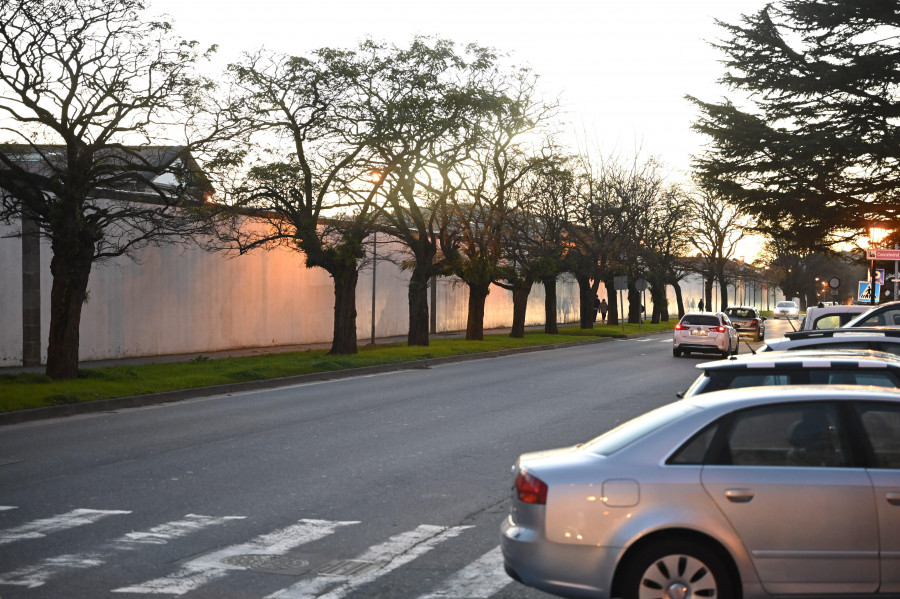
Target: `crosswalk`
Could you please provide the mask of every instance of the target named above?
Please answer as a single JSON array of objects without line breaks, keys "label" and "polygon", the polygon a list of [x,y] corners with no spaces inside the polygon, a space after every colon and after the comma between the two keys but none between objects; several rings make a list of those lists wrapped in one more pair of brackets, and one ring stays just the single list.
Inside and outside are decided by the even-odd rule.
[{"label": "crosswalk", "polygon": [[[105,567],[115,569],[118,558],[125,554],[174,543],[189,536],[198,535],[245,520],[246,516],[223,516],[192,514],[135,531],[129,522],[132,511],[80,508],[0,529],[0,598],[15,590],[15,597],[27,597],[53,584],[63,585],[74,576],[87,575]],[[227,546],[211,545],[210,551],[189,557],[173,566],[163,563],[153,569],[159,576],[97,591],[105,596],[189,597],[215,584],[227,583],[247,572],[258,575],[289,561],[295,550],[319,541],[333,542],[329,555],[341,544],[341,535],[363,523],[358,520],[301,519],[285,527],[260,534],[242,542]],[[367,586],[436,550],[452,539],[463,539],[475,526],[441,526],[424,524],[380,540],[357,554],[344,556],[309,570],[301,569],[288,579],[272,576],[283,586],[274,592],[269,587],[258,595],[262,599],[341,599],[356,592],[365,594]],[[496,546],[426,590],[419,588],[417,599],[486,599],[500,592],[512,582],[503,570],[500,548]],[[53,553],[55,534],[101,522],[114,524],[104,529],[119,529],[119,533],[84,550],[70,553]],[[47,546],[49,554],[29,564],[10,567],[16,544],[30,544],[29,555],[34,554],[34,545]],[[13,518],[17,506],[0,506],[0,526]],[[97,534],[82,537],[95,539]]]}]

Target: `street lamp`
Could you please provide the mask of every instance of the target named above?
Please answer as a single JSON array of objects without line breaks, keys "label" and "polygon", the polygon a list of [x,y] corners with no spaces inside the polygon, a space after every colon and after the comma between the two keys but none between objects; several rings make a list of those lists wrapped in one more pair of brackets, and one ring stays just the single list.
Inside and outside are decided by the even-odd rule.
[{"label": "street lamp", "polygon": [[[869,227],[869,246],[874,249],[887,236],[887,229],[874,225]],[[870,301],[873,306],[876,302],[876,289],[874,255],[871,261],[870,282]]]}]

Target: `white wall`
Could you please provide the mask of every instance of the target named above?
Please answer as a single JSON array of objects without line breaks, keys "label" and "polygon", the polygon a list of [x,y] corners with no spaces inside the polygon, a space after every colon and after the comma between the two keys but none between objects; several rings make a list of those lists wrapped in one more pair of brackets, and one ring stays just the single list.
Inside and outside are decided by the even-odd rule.
[{"label": "white wall", "polygon": [[0,365],[21,365],[23,340],[22,329],[22,274],[21,264],[22,260],[21,239],[4,237],[16,231],[16,227],[6,226],[0,223]]},{"label": "white wall", "polygon": [[[273,346],[331,341],[333,329],[333,288],[331,278],[321,268],[306,269],[302,254],[282,248],[235,257],[172,245],[143,249],[136,262],[125,258],[94,265],[88,285],[89,295],[80,320],[80,360],[202,352],[249,347]],[[3,275],[0,290],[0,366],[22,365],[21,240],[0,238],[0,265]],[[406,335],[408,331],[407,287],[409,274],[388,260],[377,261],[375,319],[377,337]],[[439,279],[436,295],[438,332],[466,329],[468,291],[459,280]],[[357,291],[357,337],[365,343],[370,339],[372,316],[372,269],[370,264],[361,270]],[[485,328],[510,326],[512,318],[512,293],[493,286],[485,307]],[[558,284],[558,322],[578,322],[578,288],[573,279],[565,276]],[[46,360],[46,341],[50,318],[50,247],[42,241],[42,361]],[[530,295],[526,324],[543,323],[543,287],[537,284]],[[379,243],[379,255],[383,255],[385,244]]]}]

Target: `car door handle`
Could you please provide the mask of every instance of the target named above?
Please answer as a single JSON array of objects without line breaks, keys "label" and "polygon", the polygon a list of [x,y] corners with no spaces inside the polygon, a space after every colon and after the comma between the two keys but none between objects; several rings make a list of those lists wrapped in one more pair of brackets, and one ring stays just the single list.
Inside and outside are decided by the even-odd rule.
[{"label": "car door handle", "polygon": [[900,506],[900,492],[887,492],[886,497],[887,501],[892,505]]},{"label": "car door handle", "polygon": [[734,503],[748,503],[754,498],[755,494],[752,490],[746,489],[729,489],[725,491],[725,497],[730,501]]}]

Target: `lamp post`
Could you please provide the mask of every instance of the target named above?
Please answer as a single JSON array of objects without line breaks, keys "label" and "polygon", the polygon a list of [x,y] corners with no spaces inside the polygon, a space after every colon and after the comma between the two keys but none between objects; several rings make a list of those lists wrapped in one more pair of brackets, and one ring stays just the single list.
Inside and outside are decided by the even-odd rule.
[{"label": "lamp post", "polygon": [[[886,236],[887,230],[881,227],[873,225],[869,227],[869,246],[874,249],[884,238]],[[870,300],[873,307],[876,302],[876,289],[874,256],[871,261],[870,280]]]}]

